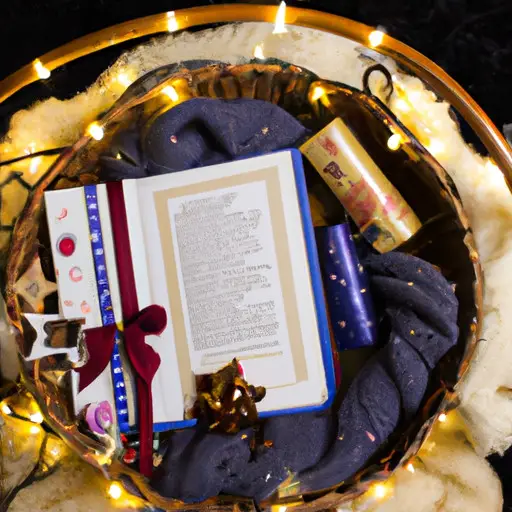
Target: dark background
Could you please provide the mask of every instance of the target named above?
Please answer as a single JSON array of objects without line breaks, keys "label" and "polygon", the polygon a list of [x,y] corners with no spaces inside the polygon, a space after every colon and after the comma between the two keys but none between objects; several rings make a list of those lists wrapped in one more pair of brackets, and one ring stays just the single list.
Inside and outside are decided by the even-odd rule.
[{"label": "dark background", "polygon": [[[512,123],[512,103],[510,96],[512,89],[512,0],[289,0],[287,4],[321,10],[344,16],[374,26],[382,26],[393,36],[425,54],[443,68],[464,87],[483,108],[500,130],[507,123]],[[99,29],[134,18],[182,8],[219,2],[204,0],[195,1],[185,0],[0,0],[0,79],[46,52],[71,40]],[[62,97],[72,96],[85,84],[93,81],[100,72],[118,56],[119,49],[103,51],[102,59],[90,64],[70,64],[63,70],[52,73],[51,80],[28,87],[0,107],[0,134],[5,129],[9,114],[38,98],[51,95]],[[505,505],[504,510],[512,512],[512,452],[503,458],[492,457],[491,461],[498,472],[504,485]]]},{"label": "dark background", "polygon": [[[290,0],[288,4],[318,9],[348,17],[373,26],[381,25],[392,35],[428,56],[459,81],[484,109],[500,129],[506,123],[512,123],[512,103],[508,97],[512,76],[512,0]],[[87,33],[130,19],[180,8],[222,2],[200,0],[0,0],[0,79],[47,51]]]}]

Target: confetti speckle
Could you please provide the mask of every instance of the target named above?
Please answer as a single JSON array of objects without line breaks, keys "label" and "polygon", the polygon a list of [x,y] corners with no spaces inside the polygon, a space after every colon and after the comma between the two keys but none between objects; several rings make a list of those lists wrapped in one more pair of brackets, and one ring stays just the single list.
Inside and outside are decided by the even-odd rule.
[{"label": "confetti speckle", "polygon": [[330,274],[330,279],[334,281],[335,280],[337,279],[337,276],[334,274]]},{"label": "confetti speckle", "polygon": [[177,143],[177,137],[174,135],[173,134],[170,138],[170,141],[175,144]]},{"label": "confetti speckle", "polygon": [[344,279],[342,279],[339,281],[342,286],[347,286],[346,280]]},{"label": "confetti speckle", "polygon": [[83,314],[87,314],[90,313],[91,309],[90,305],[84,300],[84,302],[83,300],[80,306],[81,310],[81,311]]}]

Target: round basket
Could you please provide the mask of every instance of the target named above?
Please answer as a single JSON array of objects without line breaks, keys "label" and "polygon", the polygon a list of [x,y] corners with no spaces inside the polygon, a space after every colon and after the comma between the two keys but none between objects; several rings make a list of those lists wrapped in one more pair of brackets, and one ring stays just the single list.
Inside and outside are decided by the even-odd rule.
[{"label": "round basket", "polygon": [[[439,267],[454,285],[460,306],[458,321],[460,333],[457,345],[441,360],[432,375],[423,408],[411,423],[401,428],[359,473],[336,487],[312,494],[276,495],[258,506],[262,508],[275,505],[315,510],[334,508],[365,492],[373,483],[385,479],[398,467],[406,464],[419,450],[438,416],[458,405],[457,385],[469,365],[478,338],[482,299],[482,274],[468,220],[452,180],[441,166],[379,98],[371,94],[366,76],[360,90],[321,78],[303,68],[275,60],[258,59],[242,65],[232,65],[216,62],[188,62],[170,65],[151,71],[132,84],[126,91],[99,119],[106,134],[97,142],[86,132],[72,147],[66,148],[31,190],[24,209],[15,226],[9,248],[5,278],[5,295],[10,322],[16,328],[20,355],[28,356],[31,350],[31,338],[22,319],[22,305],[14,287],[38,252],[44,251],[43,195],[45,190],[79,186],[98,182],[98,157],[108,146],[116,132],[135,119],[144,118],[148,120],[162,112],[162,105],[155,100],[164,88],[172,84],[182,99],[196,97],[261,99],[279,105],[314,132],[339,115],[344,120],[425,225],[414,240],[399,249],[416,255]],[[159,496],[141,475],[118,460],[111,460],[110,448],[79,430],[63,386],[72,371],[71,365],[50,366],[43,361],[27,362],[22,359],[23,384],[35,397],[48,425],[84,459],[111,478],[123,481],[126,487],[155,506],[167,510],[256,510],[254,501],[234,496],[219,496],[201,504],[189,505]],[[393,55],[443,93],[462,110],[467,121],[475,128],[497,162],[507,170],[512,159],[495,129],[458,87],[423,57],[390,38],[381,51]],[[181,28],[209,22],[274,19],[275,9],[249,6],[233,6],[215,13],[216,8],[189,10],[187,16],[175,13]],[[335,17],[298,9],[289,9],[290,22],[342,33],[359,42],[366,41],[369,28]],[[0,84],[0,98],[4,98],[33,80],[28,68]],[[168,23],[168,16],[132,22],[139,27],[137,34],[119,36],[117,42],[159,31],[153,27]],[[81,42],[68,47],[55,61],[55,66],[94,51],[89,43]],[[407,151],[390,152],[386,144],[391,129],[406,141]],[[324,204],[322,214],[340,222],[339,210]],[[104,35],[96,35],[96,50],[107,44]],[[318,101],[315,91],[322,88],[328,101]],[[118,29],[117,34],[128,33],[131,25]]]},{"label": "round basket", "polygon": [[[321,497],[317,507],[314,501],[308,505],[318,509],[337,505],[355,494],[363,492],[371,482],[389,473],[416,453],[428,433],[436,414],[456,405],[457,397],[454,387],[466,368],[476,341],[477,319],[481,299],[480,270],[468,223],[453,183],[444,170],[382,103],[375,97],[343,85],[322,80],[310,72],[285,63],[271,62],[234,66],[218,63],[207,65],[191,62],[159,68],[136,81],[100,120],[106,134],[99,143],[86,134],[60,156],[34,191],[14,230],[7,267],[6,298],[10,320],[20,330],[19,341],[22,354],[29,355],[31,338],[22,319],[19,296],[15,292],[15,284],[37,252],[46,245],[41,229],[43,214],[43,192],[51,187],[57,189],[90,184],[98,181],[98,157],[108,147],[113,136],[128,123],[144,118],[148,124],[165,109],[156,100],[164,87],[172,86],[181,97],[252,98],[273,102],[285,109],[314,132],[335,117],[340,116],[357,136],[421,220],[424,226],[413,240],[401,248],[437,265],[455,286],[460,308],[458,321],[460,334],[457,346],[444,357],[432,378],[424,409],[404,431],[396,434],[371,465],[335,490]],[[185,504],[158,496],[141,476],[118,461],[110,461],[108,448],[80,431],[70,410],[69,400],[61,388],[73,369],[66,365],[50,366],[43,359],[23,365],[24,383],[36,398],[51,427],[71,444],[85,459],[102,468],[112,477],[129,480],[150,503],[162,508],[185,509]],[[407,142],[407,151],[390,151],[386,145],[390,128]],[[326,215],[335,223],[343,220],[339,212],[325,204]],[[210,502],[218,504],[242,504],[238,498],[222,496]],[[329,100],[327,107],[315,99],[315,91],[322,88]],[[277,504],[286,503],[291,497],[281,500],[276,496]]]}]

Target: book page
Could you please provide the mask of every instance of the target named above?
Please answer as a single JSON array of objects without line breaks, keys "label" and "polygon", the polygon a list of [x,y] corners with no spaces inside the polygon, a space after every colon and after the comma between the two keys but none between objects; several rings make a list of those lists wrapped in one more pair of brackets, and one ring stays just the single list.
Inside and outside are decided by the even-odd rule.
[{"label": "book page", "polygon": [[249,381],[270,387],[294,384],[296,379],[284,307],[265,181],[258,181],[247,184],[169,199],[168,206],[179,278],[191,364],[194,374],[213,373],[236,356],[242,362]]},{"label": "book page", "polygon": [[[132,256],[142,269],[135,271],[136,287],[153,303],[162,305],[168,313],[168,326],[157,340],[146,339],[161,356],[162,362],[153,386],[154,401],[164,404],[154,421],[176,421],[177,414],[183,415],[183,404],[190,404],[195,396],[195,374],[217,369],[236,356],[241,360],[250,384],[267,386],[267,396],[257,405],[260,413],[321,404],[327,399],[326,375],[323,361],[317,313],[292,157],[289,151],[266,155],[187,171],[123,182],[128,214]],[[322,339],[329,344],[328,329],[322,329]]]}]

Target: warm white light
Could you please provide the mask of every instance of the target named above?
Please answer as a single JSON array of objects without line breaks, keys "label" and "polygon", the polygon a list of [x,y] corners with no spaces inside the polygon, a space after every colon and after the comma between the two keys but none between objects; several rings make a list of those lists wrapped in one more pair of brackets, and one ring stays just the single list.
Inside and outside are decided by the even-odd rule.
[{"label": "warm white light", "polygon": [[447,415],[445,413],[441,413],[439,416],[438,420],[442,423],[446,422],[447,418]]},{"label": "warm white light", "polygon": [[117,81],[126,88],[130,86],[133,82],[130,78],[126,73],[119,73],[119,75],[117,77]]},{"label": "warm white light", "polygon": [[411,109],[410,105],[404,99],[400,98],[395,101],[394,105],[396,109],[401,111],[404,112],[409,112]]},{"label": "warm white light", "polygon": [[112,499],[117,500],[121,497],[122,493],[122,487],[117,482],[113,482],[109,487],[108,492],[109,495]]},{"label": "warm white light", "polygon": [[318,86],[316,86],[313,91],[311,97],[312,100],[315,101],[319,100],[325,93],[325,91],[322,87]]},{"label": "warm white light", "polygon": [[412,463],[409,463],[408,465],[407,463],[406,470],[413,474],[415,473],[415,469]]},{"label": "warm white light", "polygon": [[389,137],[389,138],[387,142],[387,145],[390,150],[395,151],[399,149],[402,143],[402,139],[400,135],[401,134],[394,134]]},{"label": "warm white light", "polygon": [[286,4],[283,0],[280,4],[276,14],[275,23],[274,27],[273,34],[278,34],[287,33],[287,30],[285,26],[286,10]]},{"label": "warm white light", "polygon": [[47,79],[51,76],[51,71],[44,66],[39,59],[34,62],[34,67],[37,74],[40,79]]},{"label": "warm white light", "polygon": [[265,57],[263,51],[263,43],[260,43],[255,46],[253,54],[255,58],[260,59],[264,59]]},{"label": "warm white light", "polygon": [[29,170],[31,174],[35,174],[38,170],[38,168],[42,160],[42,157],[39,156],[32,159],[29,168]]},{"label": "warm white light", "polygon": [[382,499],[386,496],[388,491],[385,485],[383,484],[378,484],[374,486],[374,494],[377,499]]},{"label": "warm white light", "polygon": [[36,435],[40,433],[41,431],[40,427],[36,426],[37,425],[32,425],[29,430],[30,433],[34,435]]},{"label": "warm white light", "polygon": [[498,188],[502,187],[506,185],[505,179],[503,174],[499,167],[490,159],[487,159],[485,163],[485,170],[488,172],[486,177],[490,183],[494,186]]},{"label": "warm white light", "polygon": [[10,407],[6,403],[2,403],[0,407],[1,410],[3,414],[8,415],[12,414],[12,411]]},{"label": "warm white light", "polygon": [[427,144],[427,148],[432,155],[436,156],[444,152],[445,150],[445,145],[441,140],[437,139],[433,139]]},{"label": "warm white light", "polygon": [[169,85],[170,86],[167,86],[162,89],[162,93],[166,95],[173,101],[178,101],[179,97],[179,96],[176,90],[173,86]]},{"label": "warm white light", "polygon": [[173,32],[178,30],[178,23],[174,11],[171,11],[167,13],[167,27],[169,32]]},{"label": "warm white light", "polygon": [[102,126],[98,123],[94,122],[89,125],[89,126],[87,130],[88,134],[94,139],[98,141],[100,141],[104,136],[104,130]]},{"label": "warm white light", "polygon": [[411,103],[415,104],[419,102],[421,100],[422,94],[421,92],[416,90],[413,90],[408,93],[408,97]]},{"label": "warm white light", "polygon": [[370,46],[375,47],[379,46],[383,41],[385,33],[379,30],[375,30],[371,32],[369,36],[369,40]]},{"label": "warm white light", "polygon": [[34,142],[32,142],[28,144],[27,148],[24,149],[24,153],[27,155],[29,155],[35,152],[36,147],[36,143]]},{"label": "warm white light", "polygon": [[32,422],[37,423],[39,424],[43,422],[44,419],[42,414],[40,413],[42,412],[38,412],[31,414],[29,417]]},{"label": "warm white light", "polygon": [[55,446],[50,451],[50,452],[54,457],[58,457],[60,455],[60,451],[59,447]]}]

